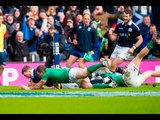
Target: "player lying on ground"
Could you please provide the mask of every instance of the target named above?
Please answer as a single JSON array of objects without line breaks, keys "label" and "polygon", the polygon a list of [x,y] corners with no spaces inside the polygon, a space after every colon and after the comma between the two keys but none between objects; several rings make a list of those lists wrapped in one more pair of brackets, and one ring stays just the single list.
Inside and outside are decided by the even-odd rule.
[{"label": "player lying on ground", "polygon": [[38,75],[41,79],[40,81],[33,86],[31,86],[23,89],[31,90],[34,89],[43,89],[43,85],[48,81],[52,82],[53,83],[69,83],[69,81],[73,82],[78,84],[80,88],[92,88],[92,84],[91,84],[89,79],[88,76],[95,71],[101,67],[108,67],[108,63],[106,61],[102,61],[101,63],[94,65],[90,66],[86,69],[79,68],[77,67],[69,69],[61,68],[60,69],[54,68],[46,68],[45,66],[41,65],[38,66],[36,70],[36,71]]},{"label": "player lying on ground", "polygon": [[[19,87],[22,89],[28,88],[26,87],[29,86],[27,87],[33,86],[41,80],[41,79],[36,72],[36,70],[27,65],[22,68],[22,73],[25,77],[30,79],[30,80],[27,86],[23,85]],[[46,87],[50,89],[54,89],[69,88],[79,88],[79,86],[75,83],[66,83],[56,84],[58,83],[53,84],[52,82],[48,81],[43,85],[48,86]]]},{"label": "player lying on ground", "polygon": [[[123,76],[122,74],[117,74],[110,72],[106,72],[106,74],[102,75],[102,78],[104,78],[102,82],[104,81],[106,82],[107,80],[107,84],[93,84],[92,87],[95,88],[106,88],[119,86],[122,87],[137,87],[141,86],[144,81],[151,77],[160,77],[160,71],[153,71],[149,70],[141,74],[139,72],[139,68],[142,60],[149,52],[154,46],[155,44],[159,44],[160,43],[160,39],[155,32],[153,32],[151,41],[147,44],[147,46],[140,51],[137,55],[129,64],[126,68],[125,68]],[[112,85],[108,84],[108,81],[112,81]],[[92,80],[91,84],[93,82]]]}]

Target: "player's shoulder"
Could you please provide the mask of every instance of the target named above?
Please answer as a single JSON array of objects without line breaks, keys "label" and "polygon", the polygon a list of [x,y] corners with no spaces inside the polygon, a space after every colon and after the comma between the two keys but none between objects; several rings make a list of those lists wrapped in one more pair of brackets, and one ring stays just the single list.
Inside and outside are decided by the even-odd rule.
[{"label": "player's shoulder", "polygon": [[134,22],[132,20],[131,25],[131,27],[135,29],[140,30],[139,26]]}]

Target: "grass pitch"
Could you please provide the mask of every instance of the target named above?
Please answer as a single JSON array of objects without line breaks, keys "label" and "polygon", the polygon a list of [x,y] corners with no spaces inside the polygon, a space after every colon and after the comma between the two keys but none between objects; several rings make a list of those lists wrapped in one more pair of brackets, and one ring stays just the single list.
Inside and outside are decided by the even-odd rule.
[{"label": "grass pitch", "polygon": [[1,105],[0,114],[160,114],[160,109],[159,111],[160,105],[160,95],[156,96],[149,95],[147,96],[118,96],[120,95],[114,96],[83,96],[71,97],[73,96],[66,97],[60,96],[62,97],[56,96],[58,97],[4,97],[3,98],[2,93],[21,93],[25,92],[31,93],[29,92],[38,93],[52,92],[57,93],[59,92],[64,93],[77,92],[81,93],[94,92],[110,92],[108,93],[115,92],[127,92],[131,93],[136,92],[144,92],[144,93],[149,91],[152,92],[160,92],[160,84],[159,84],[155,87],[149,84],[150,85],[142,85],[142,86],[138,88],[120,87],[114,89],[110,88],[104,89],[67,89],[45,90],[31,90],[33,91],[20,90],[19,87],[9,86],[0,86],[0,96],[1,94],[0,101]]}]

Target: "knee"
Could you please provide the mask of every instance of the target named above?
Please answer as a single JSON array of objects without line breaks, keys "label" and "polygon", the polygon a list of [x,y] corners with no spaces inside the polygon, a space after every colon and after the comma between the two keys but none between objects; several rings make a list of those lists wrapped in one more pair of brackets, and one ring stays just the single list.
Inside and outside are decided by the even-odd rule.
[{"label": "knee", "polygon": [[80,86],[81,88],[86,89],[91,89],[92,88],[92,84],[84,84]]},{"label": "knee", "polygon": [[85,67],[84,63],[79,63],[78,67],[79,65],[79,67],[84,69]]}]

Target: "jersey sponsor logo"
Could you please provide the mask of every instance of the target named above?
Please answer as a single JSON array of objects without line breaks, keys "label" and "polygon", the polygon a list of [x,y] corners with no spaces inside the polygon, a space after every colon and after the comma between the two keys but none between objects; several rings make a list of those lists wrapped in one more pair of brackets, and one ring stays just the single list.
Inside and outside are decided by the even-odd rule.
[{"label": "jersey sponsor logo", "polygon": [[88,27],[88,31],[92,30],[91,29],[91,27]]},{"label": "jersey sponsor logo", "polygon": [[129,27],[128,32],[132,32],[132,28],[130,28]]},{"label": "jersey sponsor logo", "polygon": [[82,26],[77,27],[80,29],[82,29]]}]

